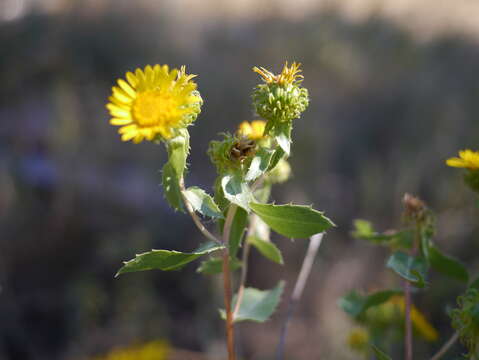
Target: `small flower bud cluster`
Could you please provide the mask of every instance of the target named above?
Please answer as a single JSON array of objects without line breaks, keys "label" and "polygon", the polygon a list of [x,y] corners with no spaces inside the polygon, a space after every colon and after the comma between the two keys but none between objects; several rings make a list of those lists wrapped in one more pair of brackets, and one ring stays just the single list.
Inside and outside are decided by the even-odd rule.
[{"label": "small flower bud cluster", "polygon": [[252,94],[253,102],[256,112],[262,117],[274,123],[288,122],[300,117],[301,113],[305,111],[309,103],[308,90],[301,86],[302,77],[300,68],[300,64],[294,63],[289,68],[286,62],[280,75],[275,75],[263,68],[253,68],[254,71],[262,76],[264,83],[257,86]]}]

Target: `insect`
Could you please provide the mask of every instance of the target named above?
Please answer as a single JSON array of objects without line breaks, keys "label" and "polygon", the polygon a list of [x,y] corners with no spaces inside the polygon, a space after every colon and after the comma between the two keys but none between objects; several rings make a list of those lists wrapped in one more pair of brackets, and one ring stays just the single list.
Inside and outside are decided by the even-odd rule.
[{"label": "insect", "polygon": [[245,137],[242,137],[234,143],[230,151],[230,155],[232,159],[241,161],[242,162],[247,158],[254,154],[255,150],[256,144],[254,140],[251,140]]}]

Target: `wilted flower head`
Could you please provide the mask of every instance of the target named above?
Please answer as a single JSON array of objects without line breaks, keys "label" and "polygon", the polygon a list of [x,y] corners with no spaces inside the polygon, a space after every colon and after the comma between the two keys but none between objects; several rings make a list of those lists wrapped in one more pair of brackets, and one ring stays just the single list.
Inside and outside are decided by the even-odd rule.
[{"label": "wilted flower head", "polygon": [[197,84],[191,80],[196,75],[187,75],[184,68],[170,70],[167,65],[157,65],[153,66],[148,65],[143,69],[138,69],[134,72],[126,72],[126,80],[118,79],[118,86],[112,87],[112,95],[109,99],[110,103],[106,105],[112,117],[110,123],[121,127],[119,131],[123,141],[133,140],[133,142],[138,143],[145,139],[152,141],[160,139],[165,140],[169,139],[176,135],[178,129],[185,128],[195,120],[200,111],[202,99],[196,88]]}]

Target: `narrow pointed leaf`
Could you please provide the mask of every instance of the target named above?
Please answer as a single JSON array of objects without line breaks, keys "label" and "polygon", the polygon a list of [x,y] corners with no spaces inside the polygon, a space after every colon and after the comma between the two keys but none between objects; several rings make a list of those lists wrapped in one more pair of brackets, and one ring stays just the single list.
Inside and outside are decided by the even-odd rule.
[{"label": "narrow pointed leaf", "polygon": [[294,205],[280,205],[253,203],[250,204],[251,209],[272,229],[281,235],[292,238],[308,238],[315,234],[323,232],[331,227],[335,226],[331,220],[324,216],[322,212],[315,210],[308,206]]},{"label": "narrow pointed leaf", "polygon": [[181,195],[181,191],[179,187],[179,181],[176,173],[172,165],[169,162],[164,165],[162,172],[162,181],[163,189],[165,197],[170,205],[176,210],[184,212],[183,200]]},{"label": "narrow pointed leaf", "polygon": [[455,259],[446,255],[441,253],[435,246],[430,246],[428,251],[429,255],[429,259],[431,267],[437,271],[445,275],[463,282],[467,283],[469,278],[468,272],[466,268],[462,263]]},{"label": "narrow pointed leaf", "polygon": [[138,255],[133,259],[124,263],[124,265],[118,272],[116,276],[126,273],[150,270],[158,270],[169,271],[178,269],[202,256],[224,248],[221,246],[213,242],[208,242],[199,247],[198,249],[190,253],[186,253],[170,250],[152,250]]},{"label": "narrow pointed leaf", "polygon": [[389,259],[386,266],[396,272],[400,276],[406,280],[407,280],[417,287],[424,287],[426,284],[425,280],[427,272],[427,264],[423,258],[410,256],[402,252],[398,251],[391,255]]},{"label": "narrow pointed leaf", "polygon": [[189,187],[184,193],[184,195],[195,211],[197,211],[201,214],[213,218],[222,218],[224,217],[221,211],[218,206],[214,201],[212,197],[203,190],[197,187]]},{"label": "narrow pointed leaf", "polygon": [[275,244],[270,241],[266,241],[259,238],[260,237],[252,236],[246,240],[252,245],[264,256],[268,259],[274,262],[283,265],[283,258],[280,250],[276,246]]},{"label": "narrow pointed leaf", "polygon": [[286,155],[282,148],[278,147],[274,152],[270,161],[269,167],[268,167],[267,171],[269,171],[275,168],[279,161]]},{"label": "narrow pointed leaf", "polygon": [[250,211],[249,204],[253,199],[252,193],[245,181],[241,177],[239,174],[228,174],[221,179],[221,183],[224,195],[226,199],[235,204],[239,206],[248,212]]}]

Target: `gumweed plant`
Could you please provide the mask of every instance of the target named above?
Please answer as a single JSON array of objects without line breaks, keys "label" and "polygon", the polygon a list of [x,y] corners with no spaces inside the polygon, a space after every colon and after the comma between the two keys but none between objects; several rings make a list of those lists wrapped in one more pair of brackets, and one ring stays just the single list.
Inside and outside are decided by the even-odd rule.
[{"label": "gumweed plant", "polygon": [[[466,347],[468,352],[462,356],[467,359],[479,360],[479,277],[471,281],[468,269],[458,260],[446,254],[435,245],[434,240],[436,229],[435,215],[422,200],[406,193],[403,200],[402,228],[378,233],[371,223],[364,220],[356,220],[352,236],[376,246],[383,246],[389,249],[390,255],[385,266],[394,272],[402,283],[402,288],[378,290],[365,294],[353,290],[339,300],[339,305],[353,320],[358,326],[348,335],[347,342],[352,350],[367,359],[373,354],[380,360],[394,359],[382,350],[390,349],[402,339],[404,344],[404,360],[413,360],[413,334],[417,335],[426,341],[436,341],[440,335],[413,303],[413,295],[419,291],[425,291],[433,285],[427,279],[429,271],[433,270],[458,281],[465,286],[465,292],[457,298],[457,307],[449,312],[455,332],[430,360],[437,360],[443,358],[459,338]],[[479,192],[479,152],[464,150],[459,152],[459,156],[445,160],[448,166],[464,169],[464,182],[473,192]]]},{"label": "gumweed plant", "polygon": [[[198,119],[203,101],[192,75],[187,74],[185,68],[171,69],[166,65],[149,66],[126,74],[113,88],[107,107],[112,117],[110,123],[118,127],[122,141],[163,143],[169,157],[162,170],[162,184],[166,199],[173,209],[188,214],[205,238],[205,242],[192,252],[182,252],[170,250],[153,250],[138,255],[120,268],[117,275],[148,270],[176,270],[199,258],[204,258],[197,270],[204,275],[223,274],[224,308],[219,311],[226,323],[228,359],[235,360],[234,323],[245,320],[263,322],[271,316],[280,300],[285,285],[280,281],[274,289],[262,290],[246,287],[249,251],[253,247],[271,261],[282,264],[283,260],[280,250],[270,240],[270,229],[288,238],[310,238],[334,226],[330,220],[312,207],[292,204],[278,205],[269,202],[272,185],[288,180],[291,170],[287,159],[290,154],[293,123],[306,109],[309,103],[308,90],[303,87],[300,64],[294,63],[289,66],[286,62],[280,74],[274,74],[264,68],[253,68],[263,81],[253,89],[252,97],[254,110],[261,119],[241,123],[234,133],[223,133],[220,140],[211,141],[207,153],[217,171],[217,177],[213,186],[213,196],[197,186],[186,186],[187,162],[189,151],[189,127]],[[236,270],[240,270],[238,290],[233,297],[232,278]],[[201,218],[208,218],[217,223],[217,231],[207,229]]]}]

